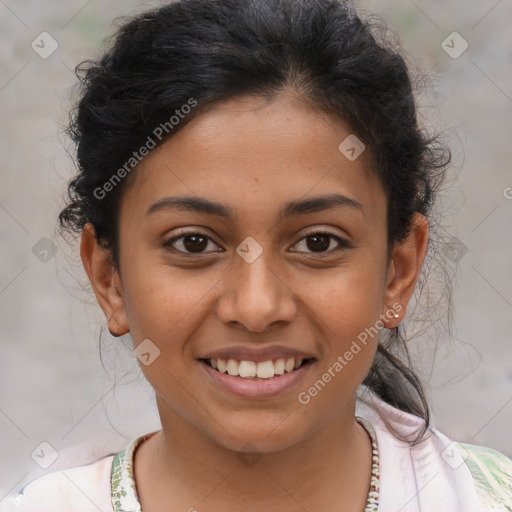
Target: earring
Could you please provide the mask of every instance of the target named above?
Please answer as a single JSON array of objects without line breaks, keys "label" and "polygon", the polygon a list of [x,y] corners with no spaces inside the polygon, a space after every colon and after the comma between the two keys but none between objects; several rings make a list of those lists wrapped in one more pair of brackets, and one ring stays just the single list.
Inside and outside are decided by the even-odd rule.
[{"label": "earring", "polygon": [[399,316],[399,314],[395,312],[393,316],[395,317],[393,318],[398,318]]}]

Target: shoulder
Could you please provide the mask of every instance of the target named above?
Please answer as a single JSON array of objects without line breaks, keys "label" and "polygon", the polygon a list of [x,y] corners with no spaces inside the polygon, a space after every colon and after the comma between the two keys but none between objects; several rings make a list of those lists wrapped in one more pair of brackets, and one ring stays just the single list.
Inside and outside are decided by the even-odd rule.
[{"label": "shoulder", "polygon": [[453,444],[459,452],[472,474],[479,497],[483,505],[487,507],[498,502],[502,506],[494,510],[507,511],[512,511],[512,459],[500,452],[488,447],[480,446],[459,442],[454,442]]},{"label": "shoulder", "polygon": [[102,458],[89,464],[52,472],[30,481],[21,488],[16,495],[6,498],[2,503],[1,512],[55,512],[59,510],[71,510],[75,512],[113,512],[111,497],[111,473],[114,454]]},{"label": "shoulder", "polygon": [[372,423],[376,432],[381,460],[381,504],[384,510],[409,510],[413,511],[476,512],[512,512],[512,460],[504,454],[493,449],[452,440],[431,425],[420,440],[416,440],[425,427],[424,420],[418,416],[396,409],[371,393],[364,391],[364,402],[358,404],[358,413]]}]

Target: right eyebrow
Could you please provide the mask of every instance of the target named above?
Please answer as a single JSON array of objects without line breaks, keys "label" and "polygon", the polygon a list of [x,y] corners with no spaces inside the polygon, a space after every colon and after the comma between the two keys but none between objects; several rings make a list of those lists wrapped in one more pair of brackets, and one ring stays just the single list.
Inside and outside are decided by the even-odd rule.
[{"label": "right eyebrow", "polygon": [[167,208],[173,208],[207,214],[222,217],[232,221],[237,220],[232,208],[227,205],[209,200],[205,198],[185,196],[176,196],[174,197],[165,197],[157,201],[149,207],[145,214],[146,216]]}]

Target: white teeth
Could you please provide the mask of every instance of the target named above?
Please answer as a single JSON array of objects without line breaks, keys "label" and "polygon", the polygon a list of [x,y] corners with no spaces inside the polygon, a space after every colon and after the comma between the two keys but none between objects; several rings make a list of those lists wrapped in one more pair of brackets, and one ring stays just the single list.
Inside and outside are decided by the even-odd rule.
[{"label": "white teeth", "polygon": [[251,361],[241,361],[239,365],[238,374],[241,377],[255,377],[256,375],[256,370],[257,366],[255,362]]},{"label": "white teeth", "polygon": [[285,370],[285,361],[283,358],[275,360],[274,363],[274,373],[277,374],[283,374]]},{"label": "white teeth", "polygon": [[257,367],[257,377],[260,378],[270,378],[274,377],[274,366],[273,362],[271,360],[263,362],[258,362]]},{"label": "white teeth", "polygon": [[218,368],[218,369],[221,373],[225,373],[227,370],[226,361],[222,359],[213,359],[211,360],[213,368]]},{"label": "white teeth", "polygon": [[227,364],[227,370],[228,374],[234,376],[238,375],[239,366],[239,362],[235,360],[231,359],[228,359]]},{"label": "white teeth", "polygon": [[287,359],[281,358],[274,361],[270,360],[262,362],[246,361],[247,360],[239,361],[232,359],[210,359],[211,366],[222,373],[227,373],[232,376],[239,376],[243,378],[257,377],[263,379],[273,378],[274,376],[283,374],[285,371],[289,373],[301,366],[304,358],[289,358]]}]

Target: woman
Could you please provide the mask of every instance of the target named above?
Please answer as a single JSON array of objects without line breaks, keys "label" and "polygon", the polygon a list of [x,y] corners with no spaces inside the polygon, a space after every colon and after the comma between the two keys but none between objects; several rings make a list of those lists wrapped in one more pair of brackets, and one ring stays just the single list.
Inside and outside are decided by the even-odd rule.
[{"label": "woman", "polygon": [[349,3],[332,0],[181,0],[142,14],[125,23],[100,61],[80,71],[84,87],[69,131],[77,144],[78,175],[70,183],[68,204],[59,217],[62,227],[81,233],[81,258],[113,337],[130,334],[142,370],[154,390],[163,429],[134,439],[126,449],[86,465],[45,475],[22,488],[15,503],[26,510],[178,511],[305,510],[461,512],[512,510],[512,461],[493,449],[454,442],[430,425],[428,404],[417,376],[395,355],[405,348],[400,328],[432,241],[429,216],[449,161],[449,152],[418,125],[410,74],[396,47],[377,37],[371,20],[360,18]]}]

